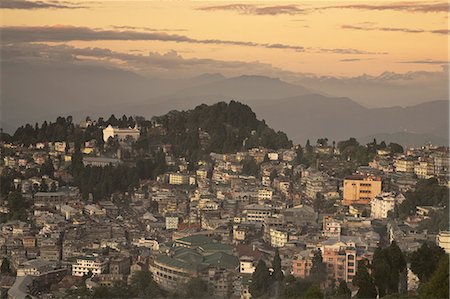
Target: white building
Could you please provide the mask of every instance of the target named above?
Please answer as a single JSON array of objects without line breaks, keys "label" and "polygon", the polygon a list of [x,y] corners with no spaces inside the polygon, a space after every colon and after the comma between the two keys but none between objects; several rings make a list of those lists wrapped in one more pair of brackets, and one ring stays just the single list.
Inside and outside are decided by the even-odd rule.
[{"label": "white building", "polygon": [[116,138],[120,141],[127,139],[127,137],[137,140],[138,139],[140,135],[140,131],[137,126],[137,125],[133,128],[123,128],[113,127],[110,125],[104,129],[103,130],[103,138],[106,143],[110,137],[115,138]]},{"label": "white building", "polygon": [[341,233],[341,223],[338,221],[329,216],[328,216],[324,218],[323,223],[323,235],[327,237],[334,238],[339,238],[339,237]]},{"label": "white building", "polygon": [[437,236],[437,244],[444,249],[446,253],[450,253],[450,231],[441,231]]},{"label": "white building", "polygon": [[179,217],[177,216],[166,216],[165,218],[165,222],[166,228],[167,230],[174,229],[178,229],[179,221]]},{"label": "white building", "polygon": [[81,213],[81,211],[72,207],[68,205],[61,205],[60,210],[61,213],[65,218],[67,220],[71,219],[73,216]]},{"label": "white building", "polygon": [[90,272],[95,275],[97,274],[101,274],[106,272],[108,267],[108,260],[104,260],[97,257],[91,256],[86,256],[78,258],[77,257],[76,263],[72,264],[72,275],[75,276],[83,276],[89,273]]},{"label": "white building", "polygon": [[159,242],[155,239],[144,237],[141,238],[133,240],[132,245],[139,247],[145,247],[149,248],[154,251],[158,251],[159,249]]},{"label": "white building", "polygon": [[284,230],[281,228],[270,228],[270,242],[272,247],[284,247],[289,240],[289,235],[288,231]]},{"label": "white building", "polygon": [[253,271],[254,273],[256,267],[255,264],[254,258],[251,256],[241,256],[240,259],[240,270],[239,268],[240,273],[247,274],[253,274]]},{"label": "white building", "polygon": [[273,192],[271,189],[267,188],[262,188],[258,190],[258,201],[272,200]]},{"label": "white building", "polygon": [[25,276],[27,275],[38,276],[44,273],[51,271],[55,269],[55,264],[51,262],[45,260],[39,259],[32,259],[34,260],[29,260],[22,263],[18,268],[16,272],[17,277]]},{"label": "white building", "polygon": [[258,205],[252,204],[245,207],[244,214],[246,214],[246,220],[251,223],[262,223],[266,217],[270,216],[272,213],[272,209],[269,207]]},{"label": "white building", "polygon": [[97,206],[92,204],[89,204],[84,207],[84,211],[87,215],[94,216],[106,216],[106,211],[105,209],[101,209]]},{"label": "white building", "polygon": [[238,241],[244,241],[246,237],[246,229],[237,225],[235,225],[233,229],[233,240]]},{"label": "white building", "polygon": [[402,203],[405,198],[402,194],[396,195],[392,193],[383,193],[375,197],[371,202],[371,217],[375,219],[386,219],[388,216],[388,212],[394,210],[395,206]]},{"label": "white building", "polygon": [[279,156],[277,152],[269,152],[267,155],[269,160],[273,161],[277,161],[279,158]]}]

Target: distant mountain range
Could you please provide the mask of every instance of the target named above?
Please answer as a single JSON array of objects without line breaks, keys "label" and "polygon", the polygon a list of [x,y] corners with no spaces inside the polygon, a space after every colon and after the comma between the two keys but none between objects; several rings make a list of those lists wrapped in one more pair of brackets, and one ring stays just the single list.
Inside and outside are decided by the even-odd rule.
[{"label": "distant mountain range", "polygon": [[354,137],[358,138],[362,141],[387,139],[407,145],[420,145],[427,141],[442,144],[448,144],[449,128],[449,101],[444,99],[407,107],[368,108],[349,98],[330,96],[321,91],[263,76],[242,76],[231,78],[226,78],[219,74],[205,74],[197,77],[184,79],[163,79],[143,77],[132,72],[100,66],[64,64],[45,64],[22,62],[2,62],[1,74],[2,86],[1,126],[6,131],[13,132],[19,125],[53,119],[59,115],[71,115],[80,120],[88,115],[92,117],[107,116],[114,112],[118,117],[123,114],[150,117],[164,114],[171,110],[190,109],[202,103],[210,104],[222,101],[236,100],[249,105],[260,119],[265,119],[268,124],[275,129],[285,131],[294,142],[304,144],[308,138],[313,142],[322,136],[336,141]]}]

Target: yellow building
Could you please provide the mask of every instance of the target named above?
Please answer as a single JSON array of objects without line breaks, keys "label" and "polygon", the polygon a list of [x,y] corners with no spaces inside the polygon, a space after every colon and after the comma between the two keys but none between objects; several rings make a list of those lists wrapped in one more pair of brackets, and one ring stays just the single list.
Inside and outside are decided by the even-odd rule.
[{"label": "yellow building", "polygon": [[344,186],[343,203],[344,205],[359,204],[369,204],[375,197],[381,193],[382,187],[382,181],[380,177],[376,176],[353,175],[344,179]]},{"label": "yellow building", "polygon": [[414,168],[414,172],[416,176],[420,179],[428,179],[433,177],[434,175],[434,161],[430,159],[424,159],[417,162],[417,163]]},{"label": "yellow building", "polygon": [[404,156],[397,158],[394,163],[396,173],[397,172],[401,172],[412,173],[414,172],[415,164],[416,162],[414,158],[408,157],[402,157]]},{"label": "yellow building", "polygon": [[189,177],[187,174],[179,173],[170,173],[169,176],[169,184],[172,185],[185,185],[189,183]]}]

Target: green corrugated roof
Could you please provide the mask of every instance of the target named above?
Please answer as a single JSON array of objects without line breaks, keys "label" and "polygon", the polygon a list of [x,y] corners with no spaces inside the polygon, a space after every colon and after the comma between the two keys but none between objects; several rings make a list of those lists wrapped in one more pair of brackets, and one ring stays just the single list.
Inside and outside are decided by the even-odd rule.
[{"label": "green corrugated roof", "polygon": [[160,255],[156,257],[156,262],[164,264],[174,268],[182,269],[190,271],[195,271],[196,269],[196,267],[192,267],[194,266],[190,264],[180,260],[172,258],[172,257],[165,255]]},{"label": "green corrugated roof", "polygon": [[198,246],[204,251],[231,251],[235,248],[232,246],[227,244],[217,243],[209,243]]},{"label": "green corrugated roof", "polygon": [[191,244],[193,246],[197,246],[209,243],[212,243],[213,241],[210,237],[203,235],[193,235],[189,236],[177,239],[176,242],[180,242],[187,243]]},{"label": "green corrugated roof", "polygon": [[227,254],[223,252],[219,252],[212,254],[205,257],[204,262],[206,264],[213,266],[218,266],[223,267],[229,269],[233,269],[239,266],[239,261],[237,257],[232,255]]}]

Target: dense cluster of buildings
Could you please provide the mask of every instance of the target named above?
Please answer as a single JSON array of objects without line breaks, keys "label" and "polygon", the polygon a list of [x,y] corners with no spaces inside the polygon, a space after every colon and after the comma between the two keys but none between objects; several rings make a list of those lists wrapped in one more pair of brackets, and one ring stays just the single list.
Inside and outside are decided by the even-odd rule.
[{"label": "dense cluster of buildings", "polygon": [[[211,294],[223,298],[249,298],[248,282],[259,260],[271,261],[278,248],[284,273],[305,279],[310,273],[314,254],[320,249],[329,283],[345,280],[354,291],[352,280],[356,273],[358,261],[371,259],[376,248],[394,239],[404,251],[414,250],[425,240],[435,242],[450,253],[450,232],[432,234],[415,230],[417,222],[426,218],[430,211],[439,207],[417,207],[416,221],[402,222],[389,216],[405,199],[405,192],[413,189],[418,179],[435,177],[443,185],[448,186],[449,149],[430,146],[406,150],[403,154],[394,155],[386,151],[379,151],[369,166],[358,167],[354,174],[339,177],[336,173],[346,162],[321,161],[309,168],[296,161],[296,148],[275,151],[260,148],[229,154],[212,153],[190,171],[185,159],[173,155],[170,145],[163,148],[170,169],[155,180],[141,180],[138,188],[126,193],[118,193],[100,200],[83,200],[78,189],[72,185],[72,178],[67,169],[71,162],[73,145],[65,142],[48,142],[26,147],[3,143],[2,171],[9,169],[22,174],[14,180],[15,188],[33,203],[27,221],[9,221],[1,224],[0,246],[2,255],[16,273],[16,277],[2,277],[2,292],[7,291],[9,298],[25,298],[49,294],[61,296],[70,288],[76,288],[84,278],[87,288],[113,285],[118,282],[128,282],[136,271],[150,271],[156,283],[167,292],[175,291],[194,277],[204,280]],[[88,142],[82,146],[83,164],[100,167],[123,163],[119,156],[104,157],[94,142]],[[139,128],[120,129],[109,126],[103,130],[105,141],[115,137],[121,142],[131,142],[139,137]],[[256,175],[243,174],[243,162],[253,160],[259,167]],[[321,155],[340,156],[335,149],[319,146],[314,150]],[[41,175],[36,169],[49,162],[54,166],[53,175]],[[4,199],[0,211],[5,214],[9,212]],[[380,235],[378,228],[384,225],[387,229],[385,235]]]}]

